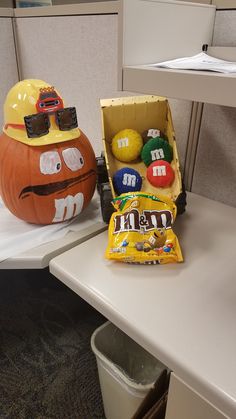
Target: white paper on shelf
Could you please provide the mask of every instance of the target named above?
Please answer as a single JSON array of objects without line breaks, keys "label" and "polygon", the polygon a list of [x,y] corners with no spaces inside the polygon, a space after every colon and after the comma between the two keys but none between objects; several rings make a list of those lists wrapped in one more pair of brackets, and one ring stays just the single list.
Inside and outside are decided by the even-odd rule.
[{"label": "white paper on shelf", "polygon": [[194,70],[211,71],[223,73],[236,73],[236,62],[227,61],[213,57],[209,55],[204,52],[198,54],[190,57],[177,58],[177,59],[165,61],[160,63],[148,64],[148,66],[153,67],[162,67],[171,69]]}]

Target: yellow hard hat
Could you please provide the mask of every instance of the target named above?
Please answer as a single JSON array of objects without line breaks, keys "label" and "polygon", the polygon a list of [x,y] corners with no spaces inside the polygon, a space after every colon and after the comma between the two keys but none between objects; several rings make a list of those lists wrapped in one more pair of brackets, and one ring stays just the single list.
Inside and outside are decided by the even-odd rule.
[{"label": "yellow hard hat", "polygon": [[[25,144],[33,146],[39,146],[57,143],[72,140],[80,136],[80,130],[72,125],[72,128],[61,130],[58,125],[58,121],[56,115],[67,109],[76,109],[74,108],[64,108],[64,103],[58,91],[52,86],[41,80],[33,79],[29,79],[18,82],[11,88],[7,95],[4,106],[4,123],[3,131],[10,137]],[[29,137],[29,133],[26,126],[26,119],[38,115],[41,117],[46,118],[46,122],[48,123],[48,132],[44,135]]]}]

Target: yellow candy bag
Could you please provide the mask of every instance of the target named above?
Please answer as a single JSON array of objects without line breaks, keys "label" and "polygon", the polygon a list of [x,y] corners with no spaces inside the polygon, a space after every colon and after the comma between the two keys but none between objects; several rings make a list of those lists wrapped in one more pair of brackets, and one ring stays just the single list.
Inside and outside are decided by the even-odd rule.
[{"label": "yellow candy bag", "polygon": [[109,259],[132,263],[149,264],[161,264],[179,262],[183,261],[182,255],[178,239],[172,230],[172,226],[176,216],[176,206],[168,197],[155,195],[141,192],[123,194],[113,200],[113,204],[116,210],[112,215],[110,220],[108,233],[109,235],[109,241],[105,256]]}]

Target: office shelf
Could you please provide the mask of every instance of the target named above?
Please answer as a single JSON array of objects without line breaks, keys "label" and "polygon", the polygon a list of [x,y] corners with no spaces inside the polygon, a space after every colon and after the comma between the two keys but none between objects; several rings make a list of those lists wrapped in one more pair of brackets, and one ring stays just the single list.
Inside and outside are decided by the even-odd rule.
[{"label": "office shelf", "polygon": [[177,70],[140,66],[125,66],[123,69],[123,90],[132,91],[139,93],[152,94],[156,94],[174,98],[189,100],[199,102],[203,102],[220,105],[236,107],[236,97],[235,93],[236,85],[236,74],[226,74],[203,71]]}]

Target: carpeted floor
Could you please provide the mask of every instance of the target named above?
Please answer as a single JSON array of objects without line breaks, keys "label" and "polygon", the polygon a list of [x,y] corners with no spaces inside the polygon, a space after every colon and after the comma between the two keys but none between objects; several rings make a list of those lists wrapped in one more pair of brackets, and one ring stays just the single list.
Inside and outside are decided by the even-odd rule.
[{"label": "carpeted floor", "polygon": [[49,274],[47,270],[23,271],[0,271],[0,419],[104,419],[104,415],[97,372],[96,359],[90,348],[90,337],[93,331],[106,320],[97,312],[70,290]]}]

